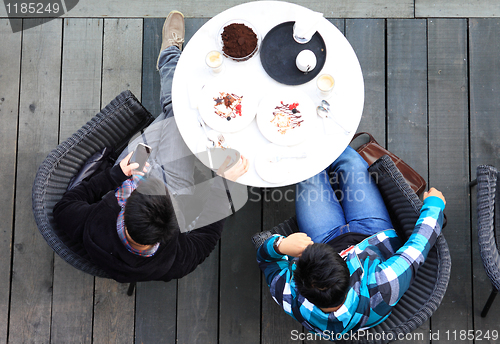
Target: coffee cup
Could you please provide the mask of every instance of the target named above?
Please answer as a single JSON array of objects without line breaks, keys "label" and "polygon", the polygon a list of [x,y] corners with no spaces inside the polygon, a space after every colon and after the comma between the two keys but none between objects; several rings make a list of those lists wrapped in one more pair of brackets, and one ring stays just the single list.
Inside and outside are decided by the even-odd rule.
[{"label": "coffee cup", "polygon": [[299,70],[305,73],[307,73],[313,70],[316,66],[317,61],[316,56],[311,50],[303,50],[297,55],[296,60],[296,65]]},{"label": "coffee cup", "polygon": [[317,82],[317,87],[319,91],[321,97],[326,98],[330,97],[332,93],[333,89],[335,85],[335,81],[333,77],[329,74],[323,74],[318,77]]},{"label": "coffee cup", "polygon": [[206,57],[205,61],[208,67],[210,67],[213,73],[218,73],[222,71],[223,65],[223,56],[221,52],[216,50],[214,50],[209,52],[206,56]]}]

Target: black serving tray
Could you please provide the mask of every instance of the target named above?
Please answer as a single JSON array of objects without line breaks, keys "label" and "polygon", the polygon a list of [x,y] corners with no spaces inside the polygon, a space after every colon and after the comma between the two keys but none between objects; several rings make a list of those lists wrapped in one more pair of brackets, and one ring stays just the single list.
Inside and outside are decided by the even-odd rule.
[{"label": "black serving tray", "polygon": [[[293,38],[293,29],[294,21],[290,22],[285,22],[278,25],[271,29],[264,38],[261,46],[260,57],[264,69],[270,77],[279,82],[288,85],[298,85],[306,83],[316,77],[322,69],[326,60],[326,46],[323,39],[317,31],[308,43],[304,44],[297,43]],[[301,51],[307,49],[313,51],[317,59],[317,65],[312,71],[306,74],[300,71],[296,66],[296,57]]]}]

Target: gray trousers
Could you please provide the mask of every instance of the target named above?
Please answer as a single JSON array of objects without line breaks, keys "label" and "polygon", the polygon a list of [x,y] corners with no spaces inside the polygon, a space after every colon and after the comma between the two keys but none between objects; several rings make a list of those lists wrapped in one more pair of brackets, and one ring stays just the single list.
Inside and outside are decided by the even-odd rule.
[{"label": "gray trousers", "polygon": [[128,146],[121,154],[117,161],[118,164],[129,152],[134,150],[138,143],[143,143],[153,148],[152,152],[148,161],[150,165],[148,172],[148,176],[153,176],[164,181],[170,191],[174,196],[181,195],[188,195],[193,193],[194,179],[193,175],[195,158],[183,140],[177,127],[173,114],[171,93],[172,89],[172,82],[175,69],[180,56],[180,50],[174,46],[170,46],[161,53],[159,64],[159,68],[161,87],[160,99],[163,111],[146,129],[143,134],[138,136],[130,141]]},{"label": "gray trousers", "polygon": [[[135,150],[138,143],[143,143],[153,148],[148,162],[150,166],[147,173],[148,177],[155,177],[163,181],[170,192],[180,230],[183,232],[202,227],[220,220],[231,214],[229,202],[218,202],[217,206],[223,210],[213,209],[207,217],[207,204],[213,203],[210,198],[221,192],[220,187],[214,189],[211,170],[198,161],[188,148],[181,136],[175,121],[172,106],[172,82],[176,66],[180,56],[180,50],[172,45],[160,53],[159,68],[161,86],[160,99],[162,107],[162,113],[139,135],[130,141],[128,146],[120,155],[116,163],[120,162],[129,152]],[[226,190],[222,189],[225,194],[228,189],[235,211],[241,208],[248,199],[247,187],[230,181],[224,181]],[[204,219],[199,221],[199,213],[205,211]],[[195,184],[195,164],[199,172]]]}]

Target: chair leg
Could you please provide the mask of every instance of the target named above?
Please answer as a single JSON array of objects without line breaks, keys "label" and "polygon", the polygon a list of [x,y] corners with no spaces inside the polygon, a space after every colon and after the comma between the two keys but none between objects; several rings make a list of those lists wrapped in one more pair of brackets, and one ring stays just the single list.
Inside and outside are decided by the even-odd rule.
[{"label": "chair leg", "polygon": [[477,186],[477,179],[475,179],[469,183],[469,187],[471,188],[475,186],[476,184]]},{"label": "chair leg", "polygon": [[136,282],[133,282],[129,284],[129,289],[128,287],[127,294],[128,296],[132,296],[133,295],[136,284]]},{"label": "chair leg", "polygon": [[486,317],[487,314],[495,298],[498,293],[498,291],[494,286],[493,289],[488,299],[486,304],[483,309],[481,313],[481,317]]}]

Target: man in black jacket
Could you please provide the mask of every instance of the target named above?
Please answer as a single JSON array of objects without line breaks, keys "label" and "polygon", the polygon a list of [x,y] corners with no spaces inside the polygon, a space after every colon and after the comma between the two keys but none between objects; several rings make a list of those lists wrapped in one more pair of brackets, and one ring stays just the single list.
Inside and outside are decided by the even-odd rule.
[{"label": "man in black jacket", "polygon": [[[173,73],[178,60],[184,39],[184,19],[180,12],[172,11],[167,18],[163,30],[163,41],[158,63],[161,79],[163,112],[145,133],[144,138],[157,138],[157,141],[147,143],[153,145],[157,154],[167,149],[175,152],[168,157],[174,164],[164,164],[162,155],[158,156],[158,165],[163,174],[161,180],[152,177],[144,178],[142,171],[137,171],[138,163],[129,164],[131,152],[126,151],[119,159],[119,164],[107,169],[68,191],[54,207],[53,215],[58,227],[63,229],[75,240],[82,242],[92,261],[108,273],[110,277],[120,282],[159,280],[167,281],[182,277],[191,272],[211,253],[220,238],[225,218],[232,213],[226,190],[227,182],[218,176],[204,183],[208,185],[208,195],[204,201],[194,230],[182,231],[180,208],[183,202],[182,196],[188,196],[193,184],[194,156],[179,158],[174,155],[188,147],[176,147],[161,140],[175,138],[179,141],[180,135],[175,130],[170,96]],[[218,174],[224,173],[224,177],[234,181],[248,170],[248,162],[245,158],[227,171],[228,160],[218,169]],[[165,128],[169,130],[169,136],[162,132]],[[158,130],[160,135],[154,135]]]}]

